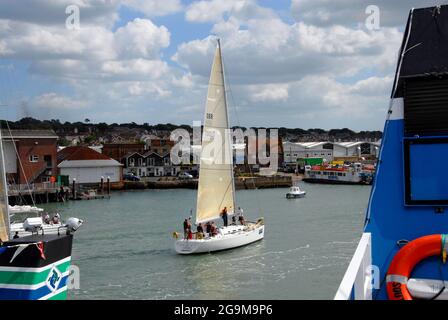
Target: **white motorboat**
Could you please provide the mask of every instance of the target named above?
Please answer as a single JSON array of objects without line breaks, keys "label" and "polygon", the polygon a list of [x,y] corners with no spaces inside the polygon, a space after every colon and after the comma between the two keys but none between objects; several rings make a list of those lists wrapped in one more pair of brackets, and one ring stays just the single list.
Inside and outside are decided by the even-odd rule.
[{"label": "white motorboat", "polygon": [[69,230],[72,232],[77,230],[83,223],[83,220],[77,218],[71,217],[65,222],[62,221],[58,223],[44,223],[41,217],[32,217],[24,220],[24,222],[14,222],[10,224],[10,233],[12,238],[17,234],[20,238],[31,235],[34,233],[46,234],[65,234]]},{"label": "white motorboat", "polygon": [[306,191],[299,189],[301,188],[297,185],[290,187],[289,193],[288,191],[286,194],[286,198],[289,199],[298,198],[302,198],[306,195]]},{"label": "white motorboat", "polygon": [[[233,168],[233,157],[229,157],[232,153],[232,145],[230,137],[227,105],[220,44],[218,40],[209,83],[205,114],[200,163],[196,216],[196,224],[202,223],[218,219],[223,208],[227,208],[229,215],[233,215],[235,210],[235,190]],[[240,247],[264,239],[264,222],[261,217],[256,223],[247,222],[242,225],[232,225],[219,228],[217,235],[212,236],[206,233],[204,237],[198,237],[190,239],[176,239],[175,244],[175,251],[180,254],[190,254],[210,252]],[[178,238],[178,233],[173,234]]]}]

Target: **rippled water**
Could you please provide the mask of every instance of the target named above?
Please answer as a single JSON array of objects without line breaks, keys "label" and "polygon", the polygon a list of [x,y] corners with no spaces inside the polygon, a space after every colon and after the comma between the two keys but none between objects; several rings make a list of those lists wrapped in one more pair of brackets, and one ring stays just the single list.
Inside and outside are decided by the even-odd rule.
[{"label": "rippled water", "polygon": [[195,204],[196,190],[151,190],[116,192],[108,199],[49,204],[44,206],[50,212],[60,211],[63,217],[76,216],[85,220],[85,224],[75,235],[72,260],[80,269],[81,285],[80,290],[70,290],[69,299],[279,299],[329,299],[333,297],[361,235],[365,209],[370,191],[369,186],[340,186],[318,185],[302,183],[302,187],[308,192],[305,199],[285,200],[285,189],[246,190],[237,192],[238,203],[245,209],[245,217],[254,219],[261,215],[266,219],[265,240],[248,246],[224,252],[194,256],[180,256],[174,253],[172,231],[182,229],[181,223]]}]

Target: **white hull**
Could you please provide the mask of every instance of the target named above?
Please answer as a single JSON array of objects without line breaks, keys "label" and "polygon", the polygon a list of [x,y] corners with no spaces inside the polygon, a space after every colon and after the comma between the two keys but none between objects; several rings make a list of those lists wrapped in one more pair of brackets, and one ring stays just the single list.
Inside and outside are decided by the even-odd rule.
[{"label": "white hull", "polygon": [[[60,234],[63,234],[66,232],[66,228],[64,224],[58,223],[60,224],[44,224],[42,225],[43,233],[46,234],[57,234],[59,230]],[[32,235],[32,232],[28,231],[25,230],[24,227],[23,223],[11,223],[10,230],[11,237],[13,237],[17,231],[19,237],[23,237],[25,236]]]},{"label": "white hull", "polygon": [[198,240],[198,239],[189,240],[183,239],[175,241],[175,249],[178,254],[188,254],[205,253],[230,249],[243,246],[260,240],[264,238],[264,225],[260,224],[252,224],[248,226],[229,226],[220,228],[220,234],[213,237]]},{"label": "white hull", "polygon": [[300,198],[301,198],[305,197],[306,193],[307,192],[303,191],[299,193],[287,193],[286,196],[287,199]]}]

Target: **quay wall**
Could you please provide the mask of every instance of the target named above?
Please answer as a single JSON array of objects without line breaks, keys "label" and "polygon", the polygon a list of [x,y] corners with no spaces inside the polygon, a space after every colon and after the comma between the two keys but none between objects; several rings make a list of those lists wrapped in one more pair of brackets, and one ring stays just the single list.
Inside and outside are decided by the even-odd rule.
[{"label": "quay wall", "polygon": [[[104,182],[102,189],[100,183],[91,183],[87,184],[75,184],[76,193],[73,193],[73,184],[68,187],[64,187],[64,194],[62,198],[57,187],[50,190],[39,190],[39,192],[34,191],[30,193],[25,191],[19,193],[15,192],[10,192],[9,197],[9,201],[11,205],[21,204],[19,205],[33,204],[33,199],[36,204],[71,200],[88,199],[81,194],[89,190],[95,190],[97,197],[91,197],[91,199],[102,197],[109,196],[108,187]],[[197,189],[198,183],[198,179],[190,180],[183,180],[167,177],[163,177],[156,180],[138,181],[123,181],[110,184],[110,191],[149,189]],[[237,177],[235,180],[235,188],[238,190],[251,189],[274,188],[290,187],[296,178],[291,176],[265,176]]]}]

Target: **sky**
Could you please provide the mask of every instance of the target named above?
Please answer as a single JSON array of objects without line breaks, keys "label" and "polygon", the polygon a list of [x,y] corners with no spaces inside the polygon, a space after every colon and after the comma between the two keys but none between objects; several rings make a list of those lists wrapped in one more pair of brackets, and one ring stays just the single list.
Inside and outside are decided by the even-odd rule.
[{"label": "sky", "polygon": [[[0,117],[15,120],[28,116],[40,119],[118,123],[130,122],[155,124],[160,123],[189,124],[203,119],[208,80],[217,37],[221,39],[228,94],[229,111],[232,125],[301,128],[348,128],[358,130],[383,130],[399,47],[410,8],[443,4],[448,1],[414,0],[204,0],[195,1],[175,0],[1,0],[0,5]],[[79,8],[79,24],[74,24],[73,11],[67,9],[71,4]],[[371,12],[368,5],[374,5],[379,11]]]}]

